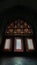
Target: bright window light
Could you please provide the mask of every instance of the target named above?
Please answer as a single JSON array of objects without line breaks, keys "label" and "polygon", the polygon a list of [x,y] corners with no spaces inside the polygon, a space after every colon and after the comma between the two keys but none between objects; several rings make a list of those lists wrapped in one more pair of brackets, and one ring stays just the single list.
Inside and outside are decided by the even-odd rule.
[{"label": "bright window light", "polygon": [[11,39],[7,39],[6,38],[5,43],[4,49],[10,49]]},{"label": "bright window light", "polygon": [[16,39],[16,49],[21,49],[21,39]]},{"label": "bright window light", "polygon": [[28,46],[28,50],[29,49],[33,50],[34,49],[33,40],[31,39],[27,39]]},{"label": "bright window light", "polygon": [[14,48],[14,52],[23,52],[23,44],[22,39],[18,38],[15,38]]}]

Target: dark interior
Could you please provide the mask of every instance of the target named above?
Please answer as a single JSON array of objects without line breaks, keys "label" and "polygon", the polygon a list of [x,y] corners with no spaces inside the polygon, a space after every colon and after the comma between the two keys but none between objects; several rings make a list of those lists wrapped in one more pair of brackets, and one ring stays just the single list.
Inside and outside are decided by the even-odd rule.
[{"label": "dark interior", "polygon": [[[2,9],[0,8],[1,10],[0,10],[0,65],[15,65],[16,64],[16,65],[25,65],[26,64],[26,65],[33,65],[34,64],[34,65],[37,65],[37,9],[36,9],[37,7],[36,8],[32,6],[32,7],[30,6],[28,7],[28,6],[23,5],[23,3],[25,3],[25,1],[23,1],[23,3],[22,3],[22,1],[19,1],[17,2],[18,5],[15,6],[15,3],[14,6],[12,5],[7,8],[6,7]],[[19,52],[17,53],[17,52],[13,52],[11,51],[11,52],[4,52],[2,48],[3,47],[4,41],[6,37],[5,37],[5,30],[8,24],[18,19],[24,20],[24,21],[27,21],[27,23],[29,23],[32,26],[32,29],[33,29],[33,36],[31,36],[31,38],[34,38],[35,43],[34,44],[35,45],[35,51],[32,51],[32,52],[27,52],[26,51],[22,53],[22,52],[19,53]],[[18,37],[18,36],[14,36],[12,38],[14,42],[14,37]],[[20,37],[24,39],[24,36],[22,37],[22,36],[19,36]],[[19,2],[21,2],[20,4],[18,4]],[[14,43],[13,43],[13,46],[14,46]],[[22,3],[22,5],[21,4]],[[14,50],[14,48],[13,49]],[[3,1],[4,2],[4,1]],[[14,1],[13,2],[14,2]],[[5,4],[4,4],[5,5]],[[6,10],[5,10],[6,9]]]}]

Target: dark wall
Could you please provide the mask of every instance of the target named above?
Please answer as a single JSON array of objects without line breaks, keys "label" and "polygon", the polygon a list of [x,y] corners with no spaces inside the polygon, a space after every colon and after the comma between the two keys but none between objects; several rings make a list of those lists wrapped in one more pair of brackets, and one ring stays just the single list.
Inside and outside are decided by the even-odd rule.
[{"label": "dark wall", "polygon": [[[30,23],[33,28],[34,32],[34,34],[36,42],[37,44],[37,15],[36,11],[30,8],[29,8],[22,6],[16,6],[12,8],[10,8],[6,11],[5,11],[1,14],[0,15],[0,45],[1,43],[3,38],[4,32],[5,26],[6,28],[7,23],[11,22],[11,21],[16,19],[19,18],[20,18]],[[2,65],[6,64],[7,65],[14,65],[19,63],[18,59],[16,57],[15,58],[13,61],[13,58],[8,58],[10,59],[6,58],[4,58],[2,59],[1,57],[0,61],[0,65],[2,64]],[[36,59],[25,58],[27,57],[23,58],[22,63],[23,61],[23,65],[37,65],[37,59],[35,60]],[[17,60],[17,62],[15,62],[16,58]],[[20,57],[19,59],[20,60]],[[22,58],[21,57],[21,59],[22,59]],[[20,62],[21,62],[22,61],[20,61]]]}]

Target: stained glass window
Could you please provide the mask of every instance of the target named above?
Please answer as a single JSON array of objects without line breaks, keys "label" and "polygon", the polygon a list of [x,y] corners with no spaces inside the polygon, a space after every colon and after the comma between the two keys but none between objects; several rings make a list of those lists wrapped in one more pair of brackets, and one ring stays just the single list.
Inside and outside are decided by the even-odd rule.
[{"label": "stained glass window", "polygon": [[[19,19],[18,19],[16,20],[15,20],[10,23],[6,26],[5,35],[5,37],[12,37],[10,38],[14,37],[14,52],[23,52],[24,50],[25,45],[24,47],[25,42],[23,42],[25,37],[26,39],[26,46],[27,50],[34,50],[34,43],[32,39],[29,39],[29,37],[33,37],[33,30],[30,24],[27,22],[23,20]],[[5,42],[4,49],[10,49],[11,40],[10,39],[6,39]],[[23,41],[22,39],[23,36]],[[16,39],[16,37],[17,37],[17,38]],[[20,39],[20,37],[21,37],[21,38]],[[27,40],[27,38],[28,38],[28,39]]]},{"label": "stained glass window", "polygon": [[11,35],[9,34],[14,35],[23,35],[24,36],[26,34],[33,34],[33,31],[30,25],[29,23],[28,25],[28,23],[24,21],[19,19],[19,20],[14,21],[7,26],[5,33],[5,35]]}]

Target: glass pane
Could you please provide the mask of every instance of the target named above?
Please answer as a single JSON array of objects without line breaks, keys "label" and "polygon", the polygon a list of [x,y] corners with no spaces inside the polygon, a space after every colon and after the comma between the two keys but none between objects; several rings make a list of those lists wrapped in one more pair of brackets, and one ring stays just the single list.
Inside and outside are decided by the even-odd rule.
[{"label": "glass pane", "polygon": [[28,49],[32,49],[33,50],[34,49],[33,40],[31,39],[27,39],[28,47]]},{"label": "glass pane", "polygon": [[16,39],[16,49],[21,49],[21,39]]},{"label": "glass pane", "polygon": [[5,43],[4,49],[10,49],[11,41],[11,39],[7,39],[6,38]]},{"label": "glass pane", "polygon": [[15,52],[23,52],[23,44],[22,39],[18,38],[15,38],[14,49]]}]

